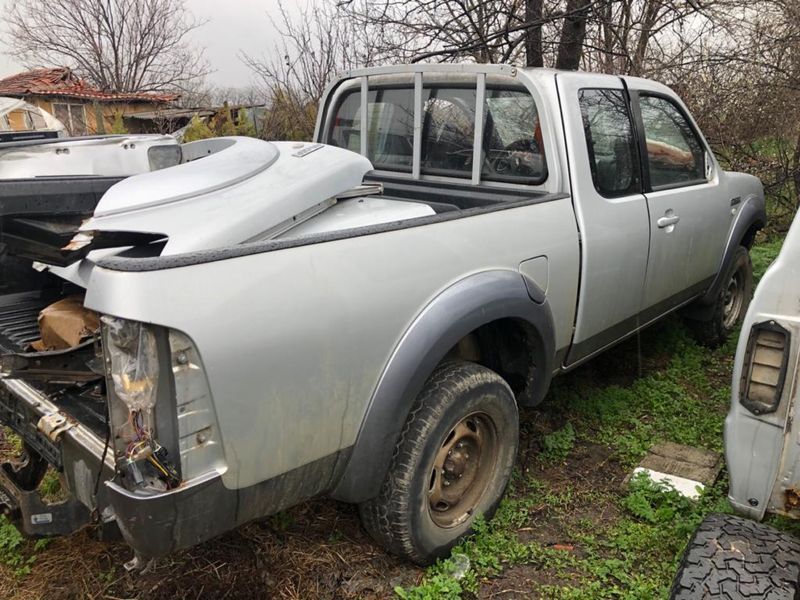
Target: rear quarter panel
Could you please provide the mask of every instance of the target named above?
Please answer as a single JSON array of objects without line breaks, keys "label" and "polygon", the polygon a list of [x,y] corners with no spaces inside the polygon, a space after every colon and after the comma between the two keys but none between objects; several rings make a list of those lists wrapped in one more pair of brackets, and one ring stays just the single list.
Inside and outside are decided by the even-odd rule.
[{"label": "rear quarter panel", "polygon": [[574,316],[578,279],[578,236],[570,198],[565,198],[420,226],[167,269],[135,272],[96,268],[89,286],[85,305],[100,312],[174,328],[187,334],[199,349],[213,397],[228,467],[222,478],[227,488],[240,488],[260,482],[352,445],[374,390],[388,360],[405,331],[427,304],[447,287],[471,274],[493,269],[517,270],[521,261],[538,256],[548,256],[547,297],[553,312],[557,349],[569,345]]}]

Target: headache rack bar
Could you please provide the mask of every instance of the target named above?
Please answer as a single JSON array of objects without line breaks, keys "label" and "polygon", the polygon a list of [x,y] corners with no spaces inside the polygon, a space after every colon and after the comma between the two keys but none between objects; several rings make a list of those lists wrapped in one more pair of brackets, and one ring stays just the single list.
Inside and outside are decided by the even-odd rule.
[{"label": "headache rack bar", "polygon": [[[360,109],[360,154],[368,158],[369,147],[368,140],[369,118],[368,102],[370,76],[398,74],[414,74],[414,104],[412,170],[412,178],[417,180],[421,178],[421,159],[423,74],[465,74],[476,75],[476,98],[473,153],[471,183],[478,186],[481,180],[481,167],[483,163],[483,129],[485,105],[486,75],[495,75],[516,76],[518,68],[507,65],[485,64],[414,64],[408,65],[376,67],[346,71],[324,91],[320,107],[326,107],[334,89],[346,79],[359,79],[361,100]],[[321,141],[322,120],[327,111],[321,108],[318,113],[314,140]]]}]

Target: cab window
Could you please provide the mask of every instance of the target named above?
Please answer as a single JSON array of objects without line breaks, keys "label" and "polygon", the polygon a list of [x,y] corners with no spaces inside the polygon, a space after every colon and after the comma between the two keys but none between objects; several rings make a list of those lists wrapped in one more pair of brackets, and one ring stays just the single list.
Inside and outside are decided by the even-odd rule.
[{"label": "cab window", "polygon": [[590,165],[590,170],[595,188],[603,197],[616,197],[639,193],[641,189],[640,182],[638,154],[631,117],[626,98],[621,90],[611,89],[584,89],[579,91],[579,100]]},{"label": "cab window", "polygon": [[[487,85],[484,105],[481,180],[541,184],[547,176],[539,116],[533,97],[523,88],[494,88]],[[422,92],[422,128],[420,170],[423,174],[471,179],[473,168],[477,93],[475,87],[424,85]],[[414,90],[412,85],[370,89],[367,106],[368,126],[367,155],[376,169],[406,172],[412,172],[414,127]],[[354,89],[342,95],[328,134],[327,143],[359,152],[361,144],[361,128],[360,89]]]},{"label": "cab window", "polygon": [[487,89],[486,100],[484,143],[485,156],[481,178],[492,181],[540,183],[545,180],[547,173],[540,120],[534,99],[526,90],[508,89]]},{"label": "cab window", "polygon": [[685,116],[672,101],[661,97],[643,95],[638,99],[645,133],[650,184],[653,189],[695,184],[705,182],[705,153],[702,144]]},{"label": "cab window", "polygon": [[466,178],[471,177],[474,141],[476,90],[472,89],[432,88],[424,105],[421,168],[422,173],[453,176]]}]

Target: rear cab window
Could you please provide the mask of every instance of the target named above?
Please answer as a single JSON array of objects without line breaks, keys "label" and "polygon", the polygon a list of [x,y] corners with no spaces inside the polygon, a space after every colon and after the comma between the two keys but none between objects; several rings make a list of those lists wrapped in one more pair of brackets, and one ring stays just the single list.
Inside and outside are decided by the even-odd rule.
[{"label": "rear cab window", "polygon": [[[538,111],[534,99],[524,87],[486,84],[483,104],[480,180],[535,185],[543,183],[548,176]],[[476,83],[464,85],[424,83],[422,89],[420,174],[468,179],[473,175],[477,94]],[[410,83],[405,85],[370,85],[367,103],[367,156],[378,170],[412,173],[413,166],[414,122],[414,85]],[[327,143],[359,152],[361,145],[361,89],[353,88],[340,95],[327,135]]]}]

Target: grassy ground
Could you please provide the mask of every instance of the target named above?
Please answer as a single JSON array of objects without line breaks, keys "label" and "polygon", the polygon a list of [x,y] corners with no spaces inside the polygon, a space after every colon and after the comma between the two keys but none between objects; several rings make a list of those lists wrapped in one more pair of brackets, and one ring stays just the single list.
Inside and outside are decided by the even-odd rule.
[{"label": "grassy ground", "polygon": [[[86,531],[67,538],[35,542],[23,540],[11,525],[0,519],[0,597],[5,598],[244,598],[383,598],[395,596],[418,599],[475,598],[664,598],[681,552],[694,526],[710,511],[727,511],[725,476],[697,502],[688,501],[670,491],[641,480],[625,483],[626,476],[654,442],[671,441],[722,451],[722,426],[729,400],[730,374],[736,340],[712,351],[695,344],[680,319],[673,316],[556,382],[543,406],[523,412],[520,455],[509,494],[492,522],[478,524],[477,533],[456,549],[453,558],[421,571],[378,550],[362,532],[354,508],[327,500],[315,500],[264,521],[252,523],[211,542],[159,562],[149,574],[129,575],[120,567],[131,555],[123,544],[98,542]],[[757,245],[752,254],[758,277],[780,249],[780,241]]]}]

